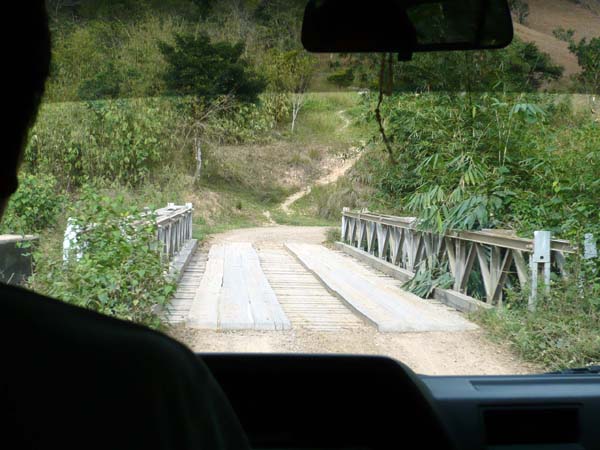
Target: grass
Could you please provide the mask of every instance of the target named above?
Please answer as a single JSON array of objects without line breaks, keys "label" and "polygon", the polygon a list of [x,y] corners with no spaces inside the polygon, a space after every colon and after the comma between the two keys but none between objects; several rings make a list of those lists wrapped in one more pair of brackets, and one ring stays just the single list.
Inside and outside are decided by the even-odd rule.
[{"label": "grass", "polygon": [[600,364],[600,336],[598,324],[600,323],[600,286],[592,282],[584,287],[580,277],[573,276],[570,280],[557,282],[552,288],[550,295],[539,299],[537,309],[534,313],[527,311],[527,293],[515,294],[511,295],[503,307],[475,314],[471,317],[482,326],[493,340],[510,343],[511,347],[524,359],[537,364],[549,370],[558,370],[571,367],[581,367],[593,364]]},{"label": "grass", "polygon": [[288,215],[279,209],[271,210],[271,216],[276,223],[281,225],[302,226],[334,226],[338,224],[336,221],[305,214],[292,208],[292,213]]},{"label": "grass", "polygon": [[331,228],[327,230],[326,237],[326,243],[331,245],[342,240],[341,237],[341,231],[339,227],[334,227],[336,228]]},{"label": "grass", "polygon": [[236,229],[263,226],[267,220],[264,213],[278,206],[284,195],[288,195],[286,191],[267,192],[244,189],[242,187],[222,182],[218,183],[202,184],[202,190],[195,193],[196,200],[195,205],[194,238],[203,239],[208,235]]},{"label": "grass", "polygon": [[[290,138],[294,142],[306,144],[312,144],[317,143],[331,147],[332,152],[337,153],[344,151],[350,146],[355,145],[362,136],[361,129],[353,120],[353,113],[358,101],[358,94],[350,92],[328,92],[326,93],[314,93],[308,94],[306,102],[299,116],[295,132]],[[344,127],[344,121],[340,115],[340,111],[344,111],[344,115],[350,122],[349,127]]]}]

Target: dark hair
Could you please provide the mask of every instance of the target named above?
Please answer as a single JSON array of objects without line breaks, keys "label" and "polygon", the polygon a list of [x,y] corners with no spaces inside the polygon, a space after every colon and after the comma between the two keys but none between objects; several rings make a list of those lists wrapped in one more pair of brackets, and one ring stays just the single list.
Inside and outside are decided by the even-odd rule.
[{"label": "dark hair", "polygon": [[4,50],[2,55],[5,79],[4,106],[4,130],[0,137],[0,143],[2,150],[0,157],[0,199],[7,197],[15,191],[18,185],[16,175],[29,129],[34,123],[44,90],[46,80],[49,74],[51,49],[47,12],[44,0],[29,0],[25,1],[9,2],[3,14],[3,24],[0,38],[4,44]]}]

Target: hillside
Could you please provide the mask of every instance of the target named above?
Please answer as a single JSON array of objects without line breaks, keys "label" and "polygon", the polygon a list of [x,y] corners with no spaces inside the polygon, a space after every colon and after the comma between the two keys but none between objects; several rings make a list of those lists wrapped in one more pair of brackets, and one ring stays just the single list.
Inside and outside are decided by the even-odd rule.
[{"label": "hillside", "polygon": [[600,4],[594,1],[589,0],[583,4],[576,3],[571,0],[527,0],[530,12],[525,25],[515,22],[515,31],[517,36],[526,41],[535,43],[541,50],[549,54],[555,62],[565,67],[564,77],[568,77],[579,72],[580,70],[576,57],[570,52],[566,43],[557,39],[553,35],[553,31],[559,27],[575,30],[575,40],[583,38],[589,39],[600,35]]}]

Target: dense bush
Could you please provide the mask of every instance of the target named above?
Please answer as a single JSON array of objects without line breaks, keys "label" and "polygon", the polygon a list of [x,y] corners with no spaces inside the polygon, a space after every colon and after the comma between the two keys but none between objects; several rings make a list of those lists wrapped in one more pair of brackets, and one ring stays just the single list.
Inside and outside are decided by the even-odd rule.
[{"label": "dense bush", "polygon": [[44,174],[35,175],[27,174],[21,174],[19,181],[19,189],[11,198],[5,213],[0,224],[0,231],[8,233],[29,234],[38,232],[44,229],[54,226],[57,217],[63,207],[64,197],[57,192],[57,181],[52,175]]},{"label": "dense bush", "polygon": [[554,281],[549,295],[543,295],[538,299],[536,313],[530,313],[527,309],[527,292],[513,292],[508,294],[504,307],[476,314],[474,318],[486,327],[487,331],[495,338],[504,342],[509,341],[515,350],[525,359],[539,364],[551,370],[585,366],[600,363],[600,336],[598,332],[598,324],[600,320],[600,280],[597,269],[594,265],[585,267],[589,262],[570,268],[570,278]]},{"label": "dense bush", "polygon": [[160,44],[161,51],[168,64],[164,77],[169,93],[181,95],[191,95],[204,99],[211,100],[223,95],[232,95],[244,102],[256,102],[260,93],[266,88],[266,82],[260,77],[243,57],[244,45],[241,41],[233,45],[226,42],[212,43],[210,37],[205,33],[189,34],[175,34],[175,45]]},{"label": "dense bush", "polygon": [[[390,97],[383,106],[385,124],[396,158],[395,164],[380,158],[369,159],[370,179],[387,202],[419,216],[424,226],[437,229],[498,227],[515,229],[524,233],[539,229],[548,229],[566,238],[586,232],[598,232],[598,212],[595,206],[600,187],[596,175],[600,169],[600,158],[595,150],[600,143],[600,126],[589,113],[578,113],[573,111],[568,101],[555,96],[535,94],[507,94],[496,96],[488,94],[406,94]],[[365,97],[366,117],[373,121],[373,110],[376,100]],[[374,140],[379,143],[379,136],[373,125]]]},{"label": "dense bush", "polygon": [[354,70],[351,68],[345,68],[334,73],[328,76],[327,80],[332,83],[339,87],[349,87],[353,83],[354,79]]},{"label": "dense bush", "polygon": [[125,100],[47,104],[43,108],[26,149],[24,165],[30,173],[53,173],[64,188],[73,189],[88,180],[105,180],[135,186],[150,178],[156,168],[164,169],[167,164],[179,163],[184,166],[187,161],[179,161],[182,156],[173,154],[180,150],[178,130],[183,122],[179,117],[178,103],[167,99],[142,99],[138,100]]},{"label": "dense bush", "polygon": [[37,291],[72,304],[94,310],[107,315],[156,327],[162,323],[156,312],[156,308],[165,306],[174,292],[175,286],[167,277],[168,264],[162,256],[156,240],[157,233],[156,224],[152,217],[126,207],[122,198],[102,197],[90,189],[86,189],[72,211],[73,225],[84,231],[77,238],[82,253],[78,259],[78,251],[71,251],[67,260],[63,260],[63,254],[34,254],[36,270],[31,282]]},{"label": "dense bush", "polygon": [[[393,80],[385,80],[393,90],[399,92],[432,92],[536,92],[551,82],[559,79],[563,73],[563,68],[555,64],[549,55],[540,51],[535,44],[522,41],[516,37],[512,44],[506,48],[498,51],[416,53],[411,61],[393,65]],[[348,61],[354,69],[356,81],[367,88],[378,89],[381,55],[353,55]]]}]

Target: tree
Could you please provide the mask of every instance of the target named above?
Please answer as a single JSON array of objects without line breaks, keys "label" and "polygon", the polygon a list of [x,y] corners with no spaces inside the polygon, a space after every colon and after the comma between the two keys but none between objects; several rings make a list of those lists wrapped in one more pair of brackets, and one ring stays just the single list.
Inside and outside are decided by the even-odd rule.
[{"label": "tree", "polygon": [[528,3],[524,0],[509,0],[509,5],[511,12],[515,15],[517,19],[520,24],[526,24],[529,13],[529,7]]},{"label": "tree", "polygon": [[354,80],[354,71],[351,67],[349,68],[345,68],[333,73],[327,77],[327,80],[335,85],[340,88],[346,88],[350,86]]},{"label": "tree", "polygon": [[[549,55],[540,51],[535,44],[515,39],[510,46],[502,50],[469,52],[419,53],[414,55],[413,60],[394,64],[393,85],[395,91],[458,91],[487,92],[491,91],[534,92],[540,89],[546,83],[561,78],[564,68],[553,63]],[[351,57],[350,64],[354,67],[355,79],[366,87],[377,89],[379,78],[379,57],[375,55],[360,55]]]},{"label": "tree", "polygon": [[279,52],[275,50],[271,52],[271,60],[267,71],[271,86],[276,92],[286,93],[289,97],[292,111],[291,132],[294,132],[298,115],[304,104],[306,99],[306,94],[315,71],[315,62],[314,57],[302,50],[295,50],[284,52]]},{"label": "tree", "polygon": [[554,36],[569,43],[569,50],[577,57],[581,72],[577,77],[580,82],[588,92],[595,94],[600,94],[600,38],[595,37],[588,41],[584,37],[577,44],[574,39],[574,30],[566,30],[559,28],[554,31]]},{"label": "tree", "polygon": [[206,32],[198,34],[179,34],[175,36],[175,46],[160,42],[160,49],[168,64],[168,68],[164,76],[167,87],[171,94],[182,95],[192,95],[206,100],[211,101],[221,96],[230,94],[242,102],[256,102],[260,93],[266,88],[266,81],[253,71],[248,63],[242,56],[244,49],[244,44],[240,42],[235,44],[221,42],[213,44]]}]

